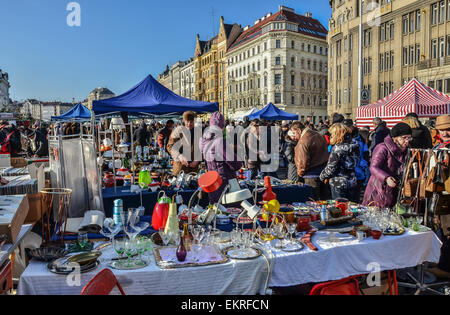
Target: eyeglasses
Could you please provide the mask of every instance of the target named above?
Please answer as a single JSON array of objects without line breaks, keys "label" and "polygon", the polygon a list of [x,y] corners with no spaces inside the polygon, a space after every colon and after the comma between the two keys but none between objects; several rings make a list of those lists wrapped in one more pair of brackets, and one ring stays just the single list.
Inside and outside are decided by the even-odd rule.
[{"label": "eyeglasses", "polygon": [[410,136],[402,136],[401,139],[405,141],[412,141],[412,137]]}]

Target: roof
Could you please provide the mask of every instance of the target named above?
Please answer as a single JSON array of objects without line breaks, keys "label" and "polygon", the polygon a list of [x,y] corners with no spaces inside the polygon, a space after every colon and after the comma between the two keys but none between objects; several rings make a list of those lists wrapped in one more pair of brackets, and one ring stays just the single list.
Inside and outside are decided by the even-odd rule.
[{"label": "roof", "polygon": [[281,9],[281,10],[274,14],[268,17],[256,24],[251,27],[242,33],[236,41],[230,46],[229,50],[232,50],[262,35],[262,30],[263,26],[273,21],[287,21],[299,24],[298,32],[306,35],[326,40],[326,38],[328,31],[318,20],[311,17],[307,17],[288,10]]},{"label": "roof", "polygon": [[369,105],[357,108],[357,126],[372,126],[372,122],[373,118],[378,117],[386,121],[388,127],[391,127],[402,120],[408,113],[414,112],[420,117],[436,117],[441,115],[450,113],[450,96],[436,90],[413,78],[413,79],[393,93],[378,101]]},{"label": "roof", "polygon": [[90,93],[98,93],[106,95],[114,95],[114,93],[112,91],[105,87],[99,87],[95,89]]}]

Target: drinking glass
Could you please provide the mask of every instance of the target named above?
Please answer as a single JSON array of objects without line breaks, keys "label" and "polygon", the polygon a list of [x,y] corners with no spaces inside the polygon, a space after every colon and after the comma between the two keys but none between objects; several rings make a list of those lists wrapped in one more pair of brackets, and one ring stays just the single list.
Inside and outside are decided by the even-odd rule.
[{"label": "drinking glass", "polygon": [[163,228],[162,228],[160,229],[159,230],[159,234],[163,242],[164,246],[167,246],[170,240],[170,235],[167,233],[165,233]]},{"label": "drinking glass", "polygon": [[114,239],[113,237],[113,243],[114,249],[116,252],[118,256],[118,258],[122,258],[125,252],[125,240],[123,239]]},{"label": "drinking glass", "polygon": [[145,264],[142,259],[142,255],[145,253],[146,249],[146,242],[145,238],[141,237],[136,237],[135,242],[136,251],[138,255],[138,260],[136,263],[136,264],[141,265]]},{"label": "drinking glass", "polygon": [[127,257],[127,261],[126,263],[127,267],[131,267],[133,266],[133,262],[131,258],[137,253],[136,248],[135,240],[133,239],[126,239],[125,242],[125,253]]},{"label": "drinking glass", "polygon": [[297,226],[297,224],[295,223],[288,223],[287,226],[288,232],[290,235],[290,240],[292,244],[293,242],[295,233]]},{"label": "drinking glass", "polygon": [[88,233],[84,232],[80,232],[78,235],[78,243],[79,247],[83,250],[86,246],[88,243]]},{"label": "drinking glass", "polygon": [[111,245],[113,242],[113,238],[120,232],[121,228],[121,224],[115,224],[114,220],[110,218],[106,218],[103,223],[103,226],[101,230],[100,229],[100,233],[106,237],[110,239]]}]

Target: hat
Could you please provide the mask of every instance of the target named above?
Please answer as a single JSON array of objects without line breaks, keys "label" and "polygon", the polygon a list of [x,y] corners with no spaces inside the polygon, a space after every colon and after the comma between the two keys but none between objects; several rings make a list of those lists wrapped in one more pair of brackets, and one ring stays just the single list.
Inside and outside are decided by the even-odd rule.
[{"label": "hat", "polygon": [[338,123],[342,123],[344,121],[345,117],[341,114],[337,113],[334,113],[332,117],[332,124]]},{"label": "hat", "polygon": [[397,124],[392,128],[391,133],[391,137],[394,138],[406,135],[412,135],[412,130],[410,126],[407,124],[402,122]]},{"label": "hat", "polygon": [[211,115],[210,122],[210,126],[217,126],[222,129],[225,127],[225,120],[223,115],[219,112],[215,112]]},{"label": "hat", "polygon": [[439,130],[443,130],[450,129],[450,115],[448,114],[446,115],[442,115],[438,117],[437,116],[435,128]]}]

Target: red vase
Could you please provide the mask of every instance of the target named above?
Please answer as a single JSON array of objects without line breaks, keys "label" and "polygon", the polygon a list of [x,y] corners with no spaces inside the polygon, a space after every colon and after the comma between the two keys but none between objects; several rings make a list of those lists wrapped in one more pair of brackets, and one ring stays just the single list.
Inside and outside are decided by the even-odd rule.
[{"label": "red vase", "polygon": [[114,175],[111,173],[105,173],[105,178],[104,176],[103,183],[105,188],[110,188],[114,187]]},{"label": "red vase", "polygon": [[165,227],[169,213],[169,204],[165,202],[158,202],[155,206],[153,211],[152,218],[152,227],[157,231],[161,228],[165,228]]}]

